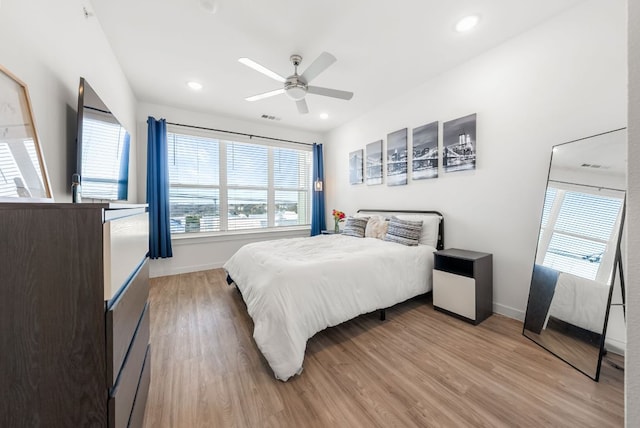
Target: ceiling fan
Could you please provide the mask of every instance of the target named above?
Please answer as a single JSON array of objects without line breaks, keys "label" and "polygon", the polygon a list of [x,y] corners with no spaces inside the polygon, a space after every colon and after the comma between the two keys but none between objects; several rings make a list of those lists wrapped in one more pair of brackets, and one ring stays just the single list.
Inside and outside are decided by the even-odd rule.
[{"label": "ceiling fan", "polygon": [[295,101],[299,113],[304,114],[308,113],[308,107],[304,97],[308,94],[313,94],[331,97],[340,99],[349,100],[354,96],[352,92],[308,85],[310,82],[336,61],[335,56],[323,51],[301,75],[298,75],[298,68],[303,58],[298,54],[291,55],[290,60],[294,67],[294,74],[286,78],[280,75],[248,58],[240,58],[239,62],[279,82],[284,84],[283,88],[256,95],[246,98],[247,101],[255,101],[284,93],[291,99]]}]

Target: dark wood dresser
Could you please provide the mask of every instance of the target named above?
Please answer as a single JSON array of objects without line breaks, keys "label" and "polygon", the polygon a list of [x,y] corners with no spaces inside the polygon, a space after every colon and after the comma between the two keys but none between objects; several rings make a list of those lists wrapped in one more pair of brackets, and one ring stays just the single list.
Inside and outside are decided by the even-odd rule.
[{"label": "dark wood dresser", "polygon": [[143,421],[150,376],[148,284],[148,215],[145,207],[113,209],[108,204],[0,203],[0,378],[2,382],[0,402],[0,427],[140,427]]}]

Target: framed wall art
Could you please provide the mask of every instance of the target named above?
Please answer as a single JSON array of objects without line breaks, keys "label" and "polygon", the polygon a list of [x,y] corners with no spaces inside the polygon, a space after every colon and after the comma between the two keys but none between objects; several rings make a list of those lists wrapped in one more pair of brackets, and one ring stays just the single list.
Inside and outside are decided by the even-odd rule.
[{"label": "framed wall art", "polygon": [[382,139],[366,145],[366,185],[373,185],[382,184],[383,180],[383,154],[382,150],[383,144]]},{"label": "framed wall art", "polygon": [[438,177],[438,126],[438,121],[413,129],[412,140],[412,180],[426,179]]},{"label": "framed wall art", "polygon": [[464,117],[443,123],[443,151],[442,160],[444,171],[449,172],[468,170],[472,170],[476,168],[476,114],[472,114]]},{"label": "framed wall art", "polygon": [[349,153],[349,176],[350,184],[359,184],[363,183],[363,149]]},{"label": "framed wall art", "polygon": [[407,185],[407,180],[408,157],[407,142],[407,137],[408,133],[406,128],[388,134],[387,139],[387,186]]}]

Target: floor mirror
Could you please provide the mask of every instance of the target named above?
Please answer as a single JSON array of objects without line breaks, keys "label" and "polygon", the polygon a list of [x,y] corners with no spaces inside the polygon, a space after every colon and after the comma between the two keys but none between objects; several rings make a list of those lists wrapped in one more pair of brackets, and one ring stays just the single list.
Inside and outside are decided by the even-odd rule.
[{"label": "floor mirror", "polygon": [[49,202],[53,201],[44,160],[36,130],[27,86],[7,70],[0,66],[0,202]]},{"label": "floor mirror", "polygon": [[625,211],[627,156],[627,129],[620,129],[553,147],[527,307],[523,331],[524,335],[594,380],[598,381],[603,354],[612,299],[614,281],[618,283],[624,310],[624,278],[622,266],[621,243]]}]

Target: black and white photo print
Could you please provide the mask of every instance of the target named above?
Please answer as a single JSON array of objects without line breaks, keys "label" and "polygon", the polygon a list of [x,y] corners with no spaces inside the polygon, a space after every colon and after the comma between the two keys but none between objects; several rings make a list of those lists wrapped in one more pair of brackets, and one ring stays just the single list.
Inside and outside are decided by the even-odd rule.
[{"label": "black and white photo print", "polygon": [[382,147],[383,143],[381,139],[377,141],[366,145],[366,184],[373,185],[382,184],[383,176],[383,158]]},{"label": "black and white photo print", "polygon": [[361,149],[356,151],[349,153],[349,176],[350,184],[359,184],[363,183],[363,150]]},{"label": "black and white photo print", "polygon": [[450,172],[466,170],[471,170],[476,168],[476,114],[472,114],[464,117],[443,123],[443,152],[442,159],[443,167],[445,172]]},{"label": "black and white photo print", "polygon": [[412,180],[434,178],[438,177],[438,121],[413,129],[412,146]]},{"label": "black and white photo print", "polygon": [[408,154],[407,145],[407,128],[388,134],[387,139],[387,186],[407,185]]}]

